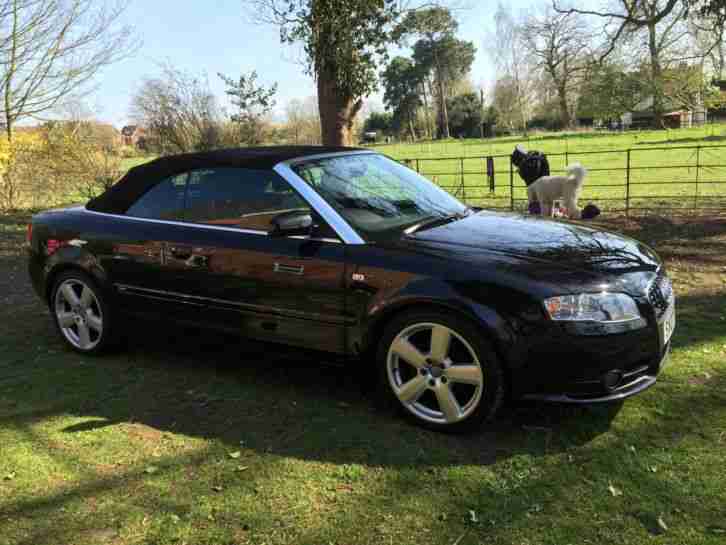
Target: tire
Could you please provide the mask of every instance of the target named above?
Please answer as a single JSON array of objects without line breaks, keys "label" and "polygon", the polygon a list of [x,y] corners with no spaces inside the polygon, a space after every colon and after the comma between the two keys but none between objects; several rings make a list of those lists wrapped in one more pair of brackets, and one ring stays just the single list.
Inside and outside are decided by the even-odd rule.
[{"label": "tire", "polygon": [[431,430],[456,433],[472,431],[494,418],[504,399],[505,383],[503,368],[495,352],[480,330],[472,322],[452,313],[433,309],[405,312],[395,317],[386,327],[377,351],[380,395],[386,405],[394,407],[416,424]]},{"label": "tire", "polygon": [[88,355],[100,354],[114,346],[117,340],[115,319],[112,310],[108,304],[106,294],[90,276],[81,271],[73,270],[61,273],[55,280],[49,302],[49,307],[58,333],[67,346],[76,352]]}]

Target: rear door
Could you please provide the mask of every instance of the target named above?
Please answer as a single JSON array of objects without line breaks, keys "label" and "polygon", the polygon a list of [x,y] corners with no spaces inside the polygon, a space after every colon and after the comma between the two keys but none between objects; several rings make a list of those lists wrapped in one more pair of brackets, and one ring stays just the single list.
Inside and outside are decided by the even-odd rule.
[{"label": "rear door", "polygon": [[109,273],[112,282],[119,294],[123,310],[139,313],[177,313],[179,302],[167,294],[169,287],[164,268],[166,245],[178,222],[183,221],[187,174],[165,178],[139,198],[124,215],[117,215],[108,224],[108,232],[104,233],[111,242],[108,254],[104,259],[103,266]]}]

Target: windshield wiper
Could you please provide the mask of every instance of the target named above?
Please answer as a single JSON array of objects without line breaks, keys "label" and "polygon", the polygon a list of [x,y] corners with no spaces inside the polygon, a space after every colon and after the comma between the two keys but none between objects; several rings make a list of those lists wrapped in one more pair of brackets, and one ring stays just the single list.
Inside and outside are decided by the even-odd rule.
[{"label": "windshield wiper", "polygon": [[409,235],[424,229],[427,229],[443,225],[463,218],[466,216],[462,214],[449,214],[451,215],[433,217],[426,219],[407,228],[404,232]]}]

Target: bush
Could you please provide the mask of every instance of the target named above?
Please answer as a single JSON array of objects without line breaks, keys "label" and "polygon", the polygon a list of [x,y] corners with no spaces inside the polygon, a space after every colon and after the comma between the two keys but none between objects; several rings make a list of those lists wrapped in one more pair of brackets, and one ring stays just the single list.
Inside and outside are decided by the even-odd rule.
[{"label": "bush", "polygon": [[135,158],[142,155],[142,151],[136,148],[136,147],[124,145],[124,146],[119,147],[116,153],[120,158],[125,159]]},{"label": "bush", "polygon": [[111,151],[106,142],[70,124],[61,126],[50,126],[31,133],[20,133],[10,142],[5,138],[0,140],[0,209],[38,208],[52,206],[72,201],[86,200],[97,195],[115,182],[122,174],[120,155]]}]

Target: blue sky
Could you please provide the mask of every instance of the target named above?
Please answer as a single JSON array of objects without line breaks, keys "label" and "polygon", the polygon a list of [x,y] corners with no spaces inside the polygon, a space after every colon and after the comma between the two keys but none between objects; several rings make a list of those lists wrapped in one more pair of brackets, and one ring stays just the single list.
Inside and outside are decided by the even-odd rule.
[{"label": "blue sky", "polygon": [[[221,97],[224,92],[217,71],[234,77],[242,71],[257,70],[260,81],[267,84],[278,82],[277,108],[280,112],[288,100],[313,95],[315,91],[313,79],[303,74],[303,67],[294,60],[300,56],[294,48],[280,46],[278,31],[273,27],[256,25],[248,21],[243,0],[133,0],[124,16],[124,21],[134,26],[143,46],[133,57],[106,68],[98,78],[96,90],[86,101],[97,111],[98,117],[119,127],[127,122],[130,98],[144,77],[152,77],[160,72],[159,64],[169,60],[178,68],[195,73],[207,72],[213,90]],[[471,77],[475,85],[493,80],[493,68],[484,47],[486,32],[492,29],[496,2],[481,0],[469,0],[470,8],[456,12],[460,22],[460,37],[474,42],[478,52]],[[514,10],[522,9],[535,0],[516,0],[507,2]],[[380,96],[370,99],[380,105]]]}]

